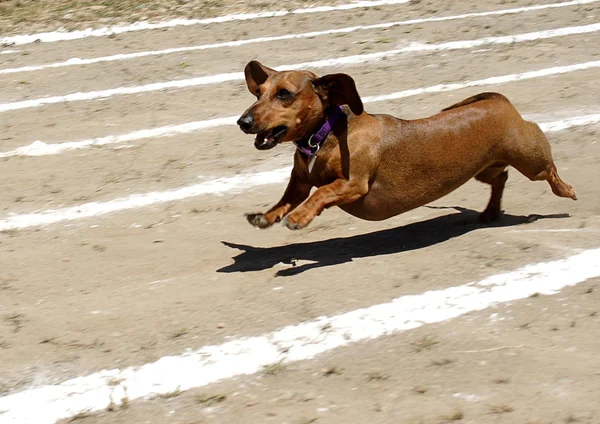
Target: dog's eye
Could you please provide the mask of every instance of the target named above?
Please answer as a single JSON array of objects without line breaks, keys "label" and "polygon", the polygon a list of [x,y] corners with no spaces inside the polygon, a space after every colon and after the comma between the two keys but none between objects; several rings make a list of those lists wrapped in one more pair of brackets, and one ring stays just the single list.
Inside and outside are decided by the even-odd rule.
[{"label": "dog's eye", "polygon": [[260,99],[261,96],[260,91],[261,90],[257,89],[256,94],[257,99]]},{"label": "dog's eye", "polygon": [[282,100],[285,100],[290,98],[291,96],[291,92],[286,89],[280,89],[277,94],[277,97]]}]

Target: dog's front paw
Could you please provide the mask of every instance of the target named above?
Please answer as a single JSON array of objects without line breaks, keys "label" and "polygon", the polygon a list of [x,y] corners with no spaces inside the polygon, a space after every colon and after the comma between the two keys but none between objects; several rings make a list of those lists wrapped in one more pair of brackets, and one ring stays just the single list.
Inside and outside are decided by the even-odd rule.
[{"label": "dog's front paw", "polygon": [[254,213],[252,214],[246,214],[245,216],[247,220],[252,226],[263,229],[270,227],[272,224],[266,218],[264,214],[260,213]]},{"label": "dog's front paw", "polygon": [[288,216],[282,221],[282,225],[286,226],[288,229],[293,230],[299,230],[305,227],[305,226],[300,223],[295,221]]}]

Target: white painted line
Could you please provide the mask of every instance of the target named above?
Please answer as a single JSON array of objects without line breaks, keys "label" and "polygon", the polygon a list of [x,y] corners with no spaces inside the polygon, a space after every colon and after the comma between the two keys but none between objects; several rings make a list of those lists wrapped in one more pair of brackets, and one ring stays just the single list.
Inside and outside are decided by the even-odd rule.
[{"label": "white painted line", "polygon": [[542,131],[546,133],[559,132],[570,128],[582,126],[592,125],[600,123],[600,114],[592,114],[590,115],[585,115],[551,122],[541,123],[539,125]]},{"label": "white painted line", "polygon": [[[240,174],[233,177],[218,178],[190,186],[165,191],[136,194],[126,197],[104,202],[91,202],[71,207],[34,213],[9,216],[0,220],[0,231],[21,229],[92,217],[170,202],[203,195],[219,195],[230,192],[240,192],[257,186],[282,183],[288,180],[292,167],[285,167],[269,171],[254,173]],[[559,131],[563,129],[578,125],[585,125],[600,122],[600,113],[594,120],[577,117],[539,125],[547,132]]]},{"label": "white painted line", "polygon": [[137,94],[161,90],[173,89],[191,87],[202,85],[218,83],[243,79],[243,72],[235,72],[195,78],[158,83],[154,83],[140,86],[122,87],[114,89],[86,92],[79,92],[61,96],[55,96],[9,103],[0,104],[0,112],[4,112],[37,107],[54,104],[63,103],[103,99],[119,95],[126,95]]},{"label": "white painted line", "polygon": [[[119,135],[101,137],[77,141],[54,143],[46,143],[38,140],[28,145],[20,147],[10,151],[0,152],[0,158],[16,156],[41,156],[58,154],[68,151],[77,150],[91,147],[135,141],[144,139],[168,137],[217,127],[235,125],[238,115],[221,118],[191,122],[178,125],[165,126],[151,129],[145,129]],[[394,100],[422,94],[452,91],[472,87],[494,85],[571,72],[600,66],[600,61],[556,67],[516,74],[511,74],[472,81],[467,81],[458,83],[444,84],[401,91],[384,95],[363,97],[364,104],[376,102]],[[597,122],[600,115],[594,114],[575,118],[583,121],[581,123],[570,121],[556,121],[555,125],[565,125],[574,126],[591,124]]]},{"label": "white painted line", "polygon": [[577,0],[560,3],[555,3],[486,12],[470,13],[451,16],[424,18],[378,24],[370,25],[364,25],[296,34],[290,34],[233,41],[218,43],[140,52],[134,53],[118,54],[88,59],[72,58],[66,61],[48,64],[27,66],[0,70],[0,75],[7,74],[36,71],[63,67],[88,65],[98,63],[136,59],[145,57],[229,47],[237,47],[251,44],[271,42],[294,39],[311,38],[327,35],[350,33],[363,30],[384,29],[396,26],[401,26],[432,22],[438,22],[465,19],[475,17],[495,16],[499,15],[512,14],[578,5],[596,2],[600,0]]},{"label": "white painted line", "polygon": [[17,50],[2,50],[4,51],[0,51],[0,55],[12,54],[19,53],[19,51]]},{"label": "white painted line", "polygon": [[0,231],[24,228],[103,215],[109,213],[154,205],[209,194],[217,195],[227,192],[242,191],[257,186],[282,182],[288,178],[291,172],[291,166],[275,170],[251,174],[240,174],[233,177],[221,178],[207,181],[194,185],[172,190],[139,194],[104,202],[91,202],[72,207],[29,214],[11,216],[5,219],[0,220]]},{"label": "white painted line", "polygon": [[[481,80],[469,81],[459,83],[441,84],[433,86],[421,88],[383,95],[364,97],[363,102],[373,102],[394,100],[416,95],[452,91],[472,87],[495,85],[524,80],[562,74],[582,70],[600,67],[600,60],[596,61],[588,62],[578,64],[548,68],[539,70],[486,78]],[[583,119],[590,119],[589,115],[581,118]]]},{"label": "white painted line", "polygon": [[545,123],[540,125],[541,129],[546,132],[556,132],[564,130],[572,127],[583,126],[593,124],[600,122],[600,114],[593,114],[589,115],[586,115],[565,120],[561,120],[552,122]]},{"label": "white painted line", "polygon": [[[551,295],[600,275],[600,249],[591,249],[565,259],[528,265],[514,271],[491,276],[478,282],[396,298],[388,302],[330,317],[322,316],[313,321],[285,327],[266,335],[235,339],[220,345],[207,346],[179,356],[168,356],[139,367],[107,370],[66,381],[61,384],[33,388],[0,398],[1,422],[16,424],[51,424],[60,419],[72,417],[79,413],[105,410],[112,403],[118,406],[124,397],[130,401],[200,387],[237,376],[255,374],[265,366],[279,361],[292,362],[312,359],[319,355],[337,348],[418,328],[426,324],[441,323],[466,314],[484,310],[492,306],[528,298],[535,293]],[[110,382],[120,382],[112,387]]]},{"label": "white painted line", "polygon": [[[400,49],[386,51],[368,54],[357,55],[279,66],[274,69],[283,70],[314,69],[339,66],[349,66],[378,61],[405,53],[416,52],[425,52],[464,49],[493,44],[508,44],[580,34],[590,33],[600,31],[600,23],[588,25],[555,29],[509,36],[493,37],[486,37],[481,39],[456,41],[439,44],[426,44],[416,43]],[[80,92],[64,95],[0,104],[0,112],[4,112],[37,107],[61,103],[105,99],[113,96],[138,94],[162,90],[179,89],[232,81],[239,81],[244,79],[244,72],[233,72],[173,81],[154,83],[138,86],[122,87],[98,91]]]},{"label": "white painted line", "polygon": [[15,156],[39,156],[59,154],[67,151],[87,148],[93,146],[101,146],[110,144],[130,142],[145,139],[167,137],[189,133],[211,128],[229,125],[235,125],[238,117],[231,117],[219,118],[176,125],[165,126],[156,128],[140,130],[120,135],[101,137],[78,141],[49,144],[40,141],[36,141],[26,146],[20,147],[12,151],[4,152],[0,153],[0,158]]},{"label": "white painted line", "polygon": [[36,42],[51,42],[75,40],[91,37],[97,37],[130,32],[168,28],[180,26],[205,25],[217,23],[252,20],[298,14],[306,14],[350,10],[360,8],[367,8],[408,3],[409,0],[379,0],[375,1],[355,1],[351,3],[334,6],[322,6],[290,10],[286,10],[252,13],[236,14],[204,19],[177,19],[153,23],[146,21],[137,22],[129,25],[105,27],[95,29],[89,28],[85,30],[67,32],[63,30],[33,34],[9,36],[0,38],[0,45],[21,45]]}]

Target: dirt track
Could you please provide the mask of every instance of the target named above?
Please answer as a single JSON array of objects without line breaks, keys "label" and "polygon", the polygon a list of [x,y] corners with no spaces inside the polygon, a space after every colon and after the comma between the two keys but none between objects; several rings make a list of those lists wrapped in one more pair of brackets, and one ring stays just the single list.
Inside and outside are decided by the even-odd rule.
[{"label": "dirt track", "polygon": [[[505,217],[497,226],[479,227],[476,213],[488,202],[488,187],[474,181],[435,203],[381,223],[359,221],[337,209],[324,212],[306,231],[292,232],[278,226],[265,232],[252,229],[242,214],[266,209],[282,194],[283,184],[269,184],[216,196],[207,195],[95,217],[0,233],[0,394],[9,394],[110,368],[139,365],[202,346],[222,343],[229,337],[260,335],[285,326],[385,302],[397,297],[460,285],[529,264],[559,259],[600,245],[600,187],[598,183],[599,125],[586,125],[548,134],[562,179],[577,187],[579,202],[555,198],[545,183],[532,183],[511,169],[504,200]],[[275,375],[258,374],[151,400],[131,402],[127,408],[79,417],[83,423],[310,423],[438,423],[463,413],[462,423],[600,423],[599,322],[600,279],[593,279],[557,294],[517,301],[441,323],[354,345],[273,370]],[[292,146],[281,146],[265,154],[252,148],[252,139],[230,125],[194,133],[77,150],[56,155],[2,158],[1,218],[192,185],[209,179],[278,168],[291,164]],[[524,33],[599,22],[600,5],[592,3],[552,10],[395,27],[389,29],[160,56],[0,76],[0,103],[240,71],[252,57],[272,66],[395,49],[414,43],[431,43]],[[241,80],[174,90],[51,105],[0,113],[1,151],[6,152],[39,140],[49,143],[73,141],[238,114],[253,101]],[[391,21],[531,5],[529,1],[447,2],[440,0],[352,11],[132,33],[74,41],[23,46],[20,53],[0,56],[1,69],[90,57]],[[319,74],[342,71],[354,76],[361,95],[368,96],[599,60],[600,34],[593,33],[446,52],[408,53],[364,65],[318,69]],[[408,119],[430,114],[479,91],[502,91],[524,115],[544,123],[598,112],[600,72],[597,68],[509,83],[421,95],[365,105],[369,113],[387,112]],[[423,340],[435,341],[429,349],[414,349]]]}]

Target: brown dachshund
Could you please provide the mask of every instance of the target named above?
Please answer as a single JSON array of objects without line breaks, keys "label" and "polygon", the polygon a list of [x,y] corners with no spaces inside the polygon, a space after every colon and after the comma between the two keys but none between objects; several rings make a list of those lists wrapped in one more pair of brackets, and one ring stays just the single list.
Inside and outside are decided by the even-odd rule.
[{"label": "brown dachshund", "polygon": [[[252,60],[244,69],[248,90],[259,99],[238,119],[238,124],[245,133],[256,134],[255,147],[264,151],[284,142],[294,142],[297,148],[290,180],[282,199],[266,213],[256,213],[245,216],[254,227],[266,228],[282,220],[289,229],[303,229],[326,208],[337,206],[360,219],[383,220],[434,201],[458,188],[472,178],[491,185],[491,198],[480,218],[485,222],[496,220],[501,216],[501,198],[508,175],[505,168],[511,165],[531,180],[546,180],[556,196],[577,199],[574,188],[559,178],[548,140],[536,124],[525,121],[505,97],[495,93],[482,93],[456,104],[429,118],[405,121],[388,115],[372,115],[363,111],[363,105],[352,78],[345,74],[332,74],[320,78],[308,71],[290,71],[278,72]],[[313,186],[318,189],[311,195]]]}]

